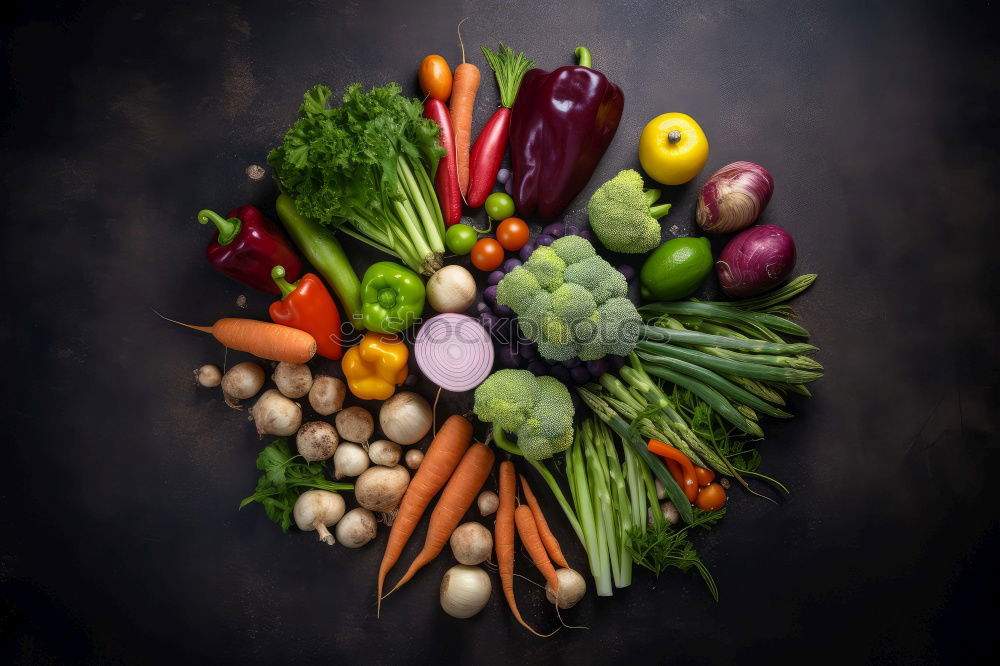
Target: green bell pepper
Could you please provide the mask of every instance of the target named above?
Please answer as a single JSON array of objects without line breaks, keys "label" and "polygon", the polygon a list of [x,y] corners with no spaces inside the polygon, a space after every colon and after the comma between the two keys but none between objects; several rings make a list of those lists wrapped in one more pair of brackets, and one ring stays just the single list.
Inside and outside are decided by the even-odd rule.
[{"label": "green bell pepper", "polygon": [[388,334],[400,332],[408,327],[422,315],[425,301],[425,287],[419,276],[411,270],[401,265],[387,261],[373,264],[368,268],[363,277],[361,286],[362,306],[362,322],[368,330]]}]

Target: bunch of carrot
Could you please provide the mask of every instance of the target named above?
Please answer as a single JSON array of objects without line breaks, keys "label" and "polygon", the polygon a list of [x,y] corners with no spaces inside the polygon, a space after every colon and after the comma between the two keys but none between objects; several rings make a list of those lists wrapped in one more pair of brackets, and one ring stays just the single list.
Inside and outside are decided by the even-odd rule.
[{"label": "bunch of carrot", "polygon": [[569,568],[557,540],[550,530],[533,493],[524,476],[520,477],[527,505],[515,506],[517,499],[517,482],[513,464],[509,460],[500,463],[499,484],[499,504],[495,526],[494,541],[497,561],[503,592],[510,608],[517,621],[535,635],[544,636],[528,625],[519,612],[514,595],[514,543],[515,529],[531,559],[553,590],[558,594],[559,583],[553,561],[561,567]]}]

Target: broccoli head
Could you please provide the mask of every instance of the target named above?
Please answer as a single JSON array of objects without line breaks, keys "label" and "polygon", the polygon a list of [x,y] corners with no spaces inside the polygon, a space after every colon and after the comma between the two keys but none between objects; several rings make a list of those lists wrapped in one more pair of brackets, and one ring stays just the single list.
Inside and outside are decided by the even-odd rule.
[{"label": "broccoli head", "polygon": [[644,189],[643,177],[634,170],[624,170],[596,190],[588,203],[588,212],[591,228],[605,247],[615,252],[637,254],[651,251],[660,244],[661,232],[659,221],[670,210],[671,204],[653,205],[662,193],[656,189]]},{"label": "broccoli head", "polygon": [[[609,353],[626,355],[635,345],[634,336],[621,340],[607,338],[616,335],[619,318],[638,322],[639,316],[631,302],[626,298],[627,284],[623,275],[597,254],[589,241],[576,235],[556,239],[551,246],[537,247],[526,262],[506,275],[497,286],[497,303],[511,307],[518,316],[518,322],[522,335],[537,344],[542,357],[551,361],[564,361],[578,356],[583,360],[596,360]],[[602,310],[604,303],[612,304]]]},{"label": "broccoli head", "polygon": [[598,307],[598,326],[599,338],[605,346],[608,353],[623,356],[628,355],[633,349],[638,341],[642,320],[635,307],[629,299],[622,297],[616,297],[608,300]]},{"label": "broccoli head", "polygon": [[[514,433],[517,437],[517,443],[525,457],[533,459],[545,459],[567,449],[572,441],[572,425],[574,410],[569,391],[562,383],[551,377],[535,377],[530,371],[505,369],[494,373],[475,390],[474,401],[474,411],[479,419],[491,423],[505,432]],[[512,422],[518,425],[508,427]]]}]

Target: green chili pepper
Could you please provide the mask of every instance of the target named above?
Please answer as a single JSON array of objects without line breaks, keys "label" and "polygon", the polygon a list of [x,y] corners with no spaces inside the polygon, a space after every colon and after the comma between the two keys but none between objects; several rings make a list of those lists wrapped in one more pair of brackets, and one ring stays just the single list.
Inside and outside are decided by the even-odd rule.
[{"label": "green chili pepper", "polygon": [[391,262],[379,262],[369,266],[362,279],[362,323],[369,330],[381,333],[397,333],[407,328],[422,314],[425,300],[425,287],[419,276],[411,270],[401,265]]}]

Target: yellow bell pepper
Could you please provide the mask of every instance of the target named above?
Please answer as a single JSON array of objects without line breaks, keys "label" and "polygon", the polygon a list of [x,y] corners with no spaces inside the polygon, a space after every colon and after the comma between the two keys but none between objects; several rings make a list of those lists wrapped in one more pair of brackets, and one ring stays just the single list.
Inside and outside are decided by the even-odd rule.
[{"label": "yellow bell pepper", "polygon": [[341,362],[341,366],[351,392],[360,399],[386,400],[393,395],[396,386],[402,384],[408,374],[407,364],[409,353],[405,343],[397,336],[383,335],[369,331],[364,336],[360,343],[347,351]]},{"label": "yellow bell pepper", "polygon": [[692,180],[706,163],[709,151],[709,144],[702,129],[694,119],[684,113],[665,113],[653,119],[645,127],[639,140],[639,157],[642,167],[653,180],[666,185],[679,185]]}]

